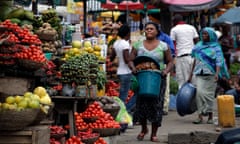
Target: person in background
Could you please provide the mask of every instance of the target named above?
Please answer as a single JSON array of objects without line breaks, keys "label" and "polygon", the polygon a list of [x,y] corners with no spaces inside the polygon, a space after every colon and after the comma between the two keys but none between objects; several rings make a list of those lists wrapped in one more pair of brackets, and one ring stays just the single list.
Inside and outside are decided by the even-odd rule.
[{"label": "person in background", "polygon": [[225,77],[225,78],[229,78],[229,76],[227,68],[224,59],[220,44],[218,42],[217,36],[213,28],[207,27],[206,27],[202,29],[201,35],[201,39],[192,50],[192,56],[194,59],[193,67],[188,81],[191,81],[192,72],[195,75],[196,89],[197,90],[196,95],[196,99],[198,118],[194,121],[192,122],[195,124],[199,124],[203,123],[203,117],[204,115],[208,116],[207,124],[212,124],[213,122],[213,106],[215,98],[215,92],[217,85],[218,78],[219,79]]},{"label": "person in background", "polygon": [[[168,73],[166,81],[166,87],[164,99],[164,102],[163,115],[167,115],[168,113],[169,103],[170,95],[169,97],[170,93],[170,73]],[[168,34],[164,33],[160,28],[160,36],[159,34],[158,39],[168,44],[169,48],[170,48],[172,57],[174,58],[175,56],[175,47],[173,41]]]},{"label": "person in background", "polygon": [[[158,129],[161,125],[163,112],[163,99],[165,91],[166,83],[166,75],[171,71],[173,64],[170,50],[166,43],[159,40],[158,41],[158,37],[160,33],[158,24],[151,22],[147,22],[144,29],[145,31],[145,35],[146,39],[142,41],[139,41],[133,44],[133,48],[131,54],[131,61],[129,62],[129,66],[134,74],[135,73],[137,72],[136,68],[134,65],[133,60],[138,56],[148,56],[156,60],[160,65],[161,75],[162,73],[160,93],[159,97],[154,98],[150,99],[145,97],[137,97],[136,106],[136,110],[134,114],[134,121],[140,122],[141,126],[141,132],[138,134],[137,139],[139,140],[143,140],[145,135],[148,133],[147,122],[148,119],[152,124],[152,127],[150,139],[153,142],[158,142],[157,133]],[[164,64],[166,64],[166,67],[164,67]]]},{"label": "person in background", "polygon": [[233,38],[230,34],[230,26],[226,24],[227,25],[223,25],[222,28],[222,35],[219,39],[219,42],[221,45],[225,60],[226,60],[227,67],[230,68],[230,63],[231,51],[234,47],[234,42]]},{"label": "person in background", "polygon": [[231,89],[227,91],[226,92],[225,94],[229,95],[233,95],[234,96],[234,100],[235,104],[236,104],[240,105],[240,68],[238,72],[238,77],[237,81],[235,81],[233,82],[234,88]]},{"label": "person in background", "polygon": [[199,36],[195,27],[189,24],[187,24],[183,21],[183,17],[179,14],[177,14],[173,17],[173,21],[174,27],[171,28],[170,32],[170,36],[174,42],[175,43],[176,53],[176,59],[175,57],[176,63],[175,65],[176,69],[176,79],[178,83],[179,87],[179,88],[188,80],[189,74],[191,71],[193,60],[191,56],[192,48],[193,48],[195,43],[199,40]]},{"label": "person in background", "polygon": [[117,56],[118,60],[118,63],[117,74],[120,81],[120,90],[119,97],[126,105],[126,97],[127,99],[129,88],[130,90],[131,82],[132,72],[128,66],[128,61],[129,63],[130,57],[131,47],[129,42],[130,36],[130,30],[129,26],[125,25],[123,25],[119,28],[118,33],[118,37],[119,35],[120,39],[118,39],[114,42],[113,47],[111,54],[110,60],[113,61]]}]

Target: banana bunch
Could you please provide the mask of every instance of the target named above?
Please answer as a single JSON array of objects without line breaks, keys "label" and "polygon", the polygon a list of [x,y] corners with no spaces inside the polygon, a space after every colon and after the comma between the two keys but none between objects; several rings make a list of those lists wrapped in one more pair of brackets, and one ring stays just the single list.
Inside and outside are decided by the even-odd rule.
[{"label": "banana bunch", "polygon": [[52,18],[57,17],[57,12],[53,9],[48,9],[43,11],[42,12],[42,18],[44,22],[45,22]]},{"label": "banana bunch", "polygon": [[43,25],[44,21],[43,23],[42,17],[38,16],[34,16],[33,22],[32,26],[33,25],[34,32],[36,30]]}]

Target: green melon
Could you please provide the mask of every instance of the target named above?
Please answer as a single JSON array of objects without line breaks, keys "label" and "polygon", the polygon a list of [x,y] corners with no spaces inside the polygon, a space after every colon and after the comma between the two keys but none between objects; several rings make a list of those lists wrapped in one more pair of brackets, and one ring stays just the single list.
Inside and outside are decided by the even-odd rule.
[{"label": "green melon", "polygon": [[18,8],[13,10],[8,14],[7,18],[9,19],[14,18],[22,19],[24,16],[25,10],[22,8]]},{"label": "green melon", "polygon": [[21,26],[25,24],[27,24],[32,25],[32,21],[26,20],[27,19],[23,20],[22,20],[20,24]]},{"label": "green melon", "polygon": [[25,10],[24,15],[25,18],[32,21],[34,19],[34,15],[33,12]]},{"label": "green melon", "polygon": [[22,21],[16,18],[13,18],[9,20],[13,23],[20,24],[21,22]]},{"label": "green melon", "polygon": [[0,16],[0,20],[5,20],[10,12],[12,11],[12,7],[6,6],[0,6],[1,11]]}]

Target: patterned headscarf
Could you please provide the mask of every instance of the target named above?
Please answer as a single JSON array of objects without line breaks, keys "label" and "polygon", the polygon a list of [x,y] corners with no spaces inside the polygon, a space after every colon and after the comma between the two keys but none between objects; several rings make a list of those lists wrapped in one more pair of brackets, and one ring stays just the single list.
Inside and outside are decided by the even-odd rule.
[{"label": "patterned headscarf", "polygon": [[[220,44],[218,43],[218,39],[216,34],[213,28],[207,27],[205,27],[202,31],[200,35],[200,40],[193,49],[192,53],[192,57],[194,57],[202,62],[206,65],[207,65],[210,70],[214,73],[216,72],[216,66],[218,66],[220,67],[220,71],[219,76],[221,79],[222,77],[229,78],[229,74],[226,65],[222,50]],[[202,35],[203,31],[207,32],[209,37],[209,41],[203,41]]]}]

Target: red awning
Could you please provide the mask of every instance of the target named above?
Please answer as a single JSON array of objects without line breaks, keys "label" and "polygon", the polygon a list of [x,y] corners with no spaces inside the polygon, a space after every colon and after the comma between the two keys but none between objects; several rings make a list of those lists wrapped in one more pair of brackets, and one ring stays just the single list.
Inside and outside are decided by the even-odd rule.
[{"label": "red awning", "polygon": [[146,8],[147,9],[151,9],[155,8],[154,6],[150,5],[146,5],[146,6],[145,8],[144,4],[139,1],[135,2],[126,0],[124,0],[120,3],[115,3],[110,0],[106,0],[106,3],[101,3],[101,7],[109,10],[142,10]]}]

